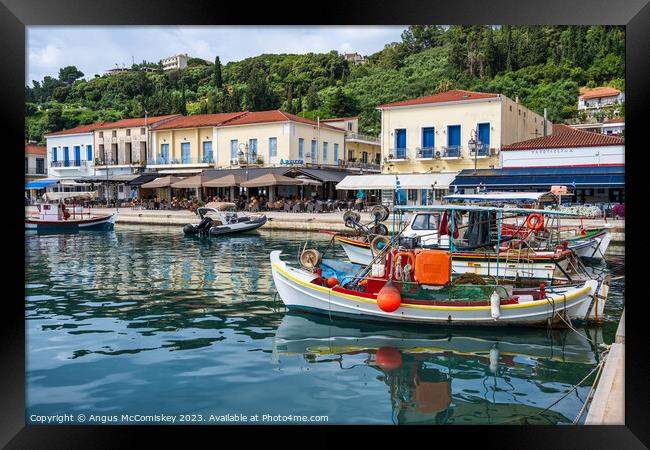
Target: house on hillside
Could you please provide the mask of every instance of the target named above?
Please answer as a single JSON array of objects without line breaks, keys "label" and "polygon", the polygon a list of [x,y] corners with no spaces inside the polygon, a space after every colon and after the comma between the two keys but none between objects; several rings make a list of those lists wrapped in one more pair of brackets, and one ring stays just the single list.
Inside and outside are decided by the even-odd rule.
[{"label": "house on hillside", "polygon": [[[589,117],[593,117],[596,113],[601,112],[604,107],[613,106],[621,105],[625,100],[625,93],[619,90],[611,87],[606,87],[588,88],[584,87],[580,89],[580,95],[578,101],[578,110],[586,112]],[[613,113],[617,115],[620,111],[616,108]]]}]

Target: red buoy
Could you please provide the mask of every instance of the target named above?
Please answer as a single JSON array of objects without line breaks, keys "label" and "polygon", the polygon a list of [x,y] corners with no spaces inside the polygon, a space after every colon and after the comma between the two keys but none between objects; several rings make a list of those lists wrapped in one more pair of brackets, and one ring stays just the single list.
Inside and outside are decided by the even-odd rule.
[{"label": "red buoy", "polygon": [[329,288],[333,288],[335,286],[339,284],[339,282],[337,278],[335,277],[329,277],[327,280],[327,285]]},{"label": "red buoy", "polygon": [[402,365],[402,358],[401,353],[396,348],[392,347],[382,347],[377,350],[375,357],[375,360],[378,366],[384,369],[389,370],[394,370],[400,368]]},{"label": "red buoy", "polygon": [[392,285],[384,285],[379,292],[377,298],[377,302],[380,309],[386,312],[392,312],[396,310],[400,307],[401,303],[401,296],[399,290]]}]

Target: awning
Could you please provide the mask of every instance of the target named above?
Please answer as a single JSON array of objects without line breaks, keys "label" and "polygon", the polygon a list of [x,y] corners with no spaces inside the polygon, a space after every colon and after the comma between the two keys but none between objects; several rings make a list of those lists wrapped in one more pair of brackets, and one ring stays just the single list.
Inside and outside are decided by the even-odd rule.
[{"label": "awning", "polygon": [[300,180],[303,185],[310,185],[319,186],[323,184],[323,183],[317,180],[309,178],[309,177],[301,175],[294,178],[297,180]]},{"label": "awning", "polygon": [[160,176],[157,174],[143,174],[132,180],[126,183],[127,185],[132,186],[140,186],[145,183],[149,182],[155,179]]},{"label": "awning", "polygon": [[396,179],[399,179],[401,189],[449,189],[449,183],[456,177],[456,173],[429,173],[427,174],[388,174],[366,175],[349,175],[336,185],[336,189],[348,190],[369,189],[367,190],[380,189],[394,190],[396,187]]},{"label": "awning", "polygon": [[273,173],[268,173],[268,174],[260,176],[251,180],[247,181],[241,183],[241,186],[249,188],[252,187],[260,187],[273,186],[284,185],[282,186],[291,185],[302,185],[301,181],[296,179]]},{"label": "awning", "polygon": [[478,202],[482,201],[489,202],[527,202],[550,201],[557,201],[557,197],[553,194],[548,192],[488,192],[490,193],[470,194],[456,194],[444,196],[444,199],[450,201],[456,200],[467,201],[474,201]]},{"label": "awning", "polygon": [[42,189],[47,187],[48,186],[59,183],[59,180],[45,179],[41,180],[35,180],[27,182],[25,186],[25,189]]},{"label": "awning", "polygon": [[595,166],[591,167],[567,167],[545,168],[481,169],[476,171],[469,169],[463,170],[450,185],[462,188],[473,188],[482,185],[487,188],[504,189],[515,189],[530,188],[550,190],[551,186],[564,185],[570,189],[581,188],[588,188],[625,187],[625,170],[623,166]]},{"label": "awning", "polygon": [[183,179],[175,183],[171,184],[171,187],[176,188],[199,188],[203,186],[203,182],[208,180],[208,178],[204,176],[199,174],[194,176]]},{"label": "awning", "polygon": [[105,182],[114,183],[122,183],[129,182],[140,177],[135,174],[122,174],[120,175],[100,175],[85,177],[79,177],[75,178],[75,181],[83,183],[107,183]]},{"label": "awning", "polygon": [[61,179],[59,184],[66,186],[85,186],[91,184],[87,182],[77,182],[76,180],[70,179]]},{"label": "awning", "polygon": [[150,182],[141,185],[141,188],[151,189],[156,188],[163,188],[170,187],[170,185],[177,182],[181,180],[180,178],[172,176],[167,176],[163,177],[160,177]]},{"label": "awning", "polygon": [[203,185],[205,187],[238,187],[241,183],[245,181],[244,177],[234,174],[230,174],[228,175],[206,181]]}]

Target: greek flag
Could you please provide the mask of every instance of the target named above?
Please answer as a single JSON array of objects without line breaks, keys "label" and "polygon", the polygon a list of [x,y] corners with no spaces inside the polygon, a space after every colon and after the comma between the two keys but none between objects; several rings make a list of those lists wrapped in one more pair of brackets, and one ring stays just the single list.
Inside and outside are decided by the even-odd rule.
[{"label": "greek flag", "polygon": [[456,185],[454,185],[454,193],[458,193],[458,186]]},{"label": "greek flag", "polygon": [[395,191],[396,189],[396,194],[399,193],[400,189],[401,189],[400,184],[400,182],[398,177],[396,174],[396,186]]},{"label": "greek flag", "polygon": [[575,179],[571,184],[574,190],[576,188],[576,184]]}]

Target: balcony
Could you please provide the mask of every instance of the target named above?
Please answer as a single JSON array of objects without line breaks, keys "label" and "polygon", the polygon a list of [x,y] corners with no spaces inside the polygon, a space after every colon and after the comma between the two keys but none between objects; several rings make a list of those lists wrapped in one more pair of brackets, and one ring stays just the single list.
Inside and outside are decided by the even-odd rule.
[{"label": "balcony", "polygon": [[378,171],[382,170],[380,164],[376,163],[360,161],[345,161],[342,165],[346,168],[358,169],[372,171]]},{"label": "balcony", "polygon": [[352,133],[348,132],[350,133],[346,133],[345,139],[347,140],[354,141],[361,141],[370,143],[378,145],[380,145],[380,138],[374,136],[357,133]]},{"label": "balcony", "polygon": [[118,165],[117,160],[111,159],[109,159],[99,158],[95,160],[95,167],[109,166],[113,166]]},{"label": "balcony", "polygon": [[71,168],[71,169],[83,167],[87,167],[89,161],[83,160],[66,160],[62,161],[50,161],[50,167],[57,168]]},{"label": "balcony", "polygon": [[461,158],[462,146],[445,146],[447,147],[442,147],[442,151],[441,156],[444,160],[445,158],[452,159],[457,159]]},{"label": "balcony", "polygon": [[158,157],[147,160],[147,166],[179,166],[202,165],[214,165],[214,159],[212,156],[202,157],[176,158],[163,157],[159,155]]},{"label": "balcony", "polygon": [[405,148],[399,148],[397,149],[389,149],[388,160],[391,161],[405,161],[408,159],[407,156],[407,149]]},{"label": "balcony", "polygon": [[30,167],[26,169],[25,174],[26,175],[43,175],[43,176],[47,175],[47,174],[44,168],[40,168]]},{"label": "balcony", "polygon": [[419,160],[426,160],[433,159],[437,156],[436,153],[436,148],[434,147],[424,147],[420,148],[416,148],[416,159]]},{"label": "balcony", "polygon": [[[482,144],[476,146],[476,150],[474,151],[470,151],[470,156],[473,157],[482,158],[489,157],[490,155],[490,149],[488,144]],[[476,156],[475,154],[476,151]]]}]

